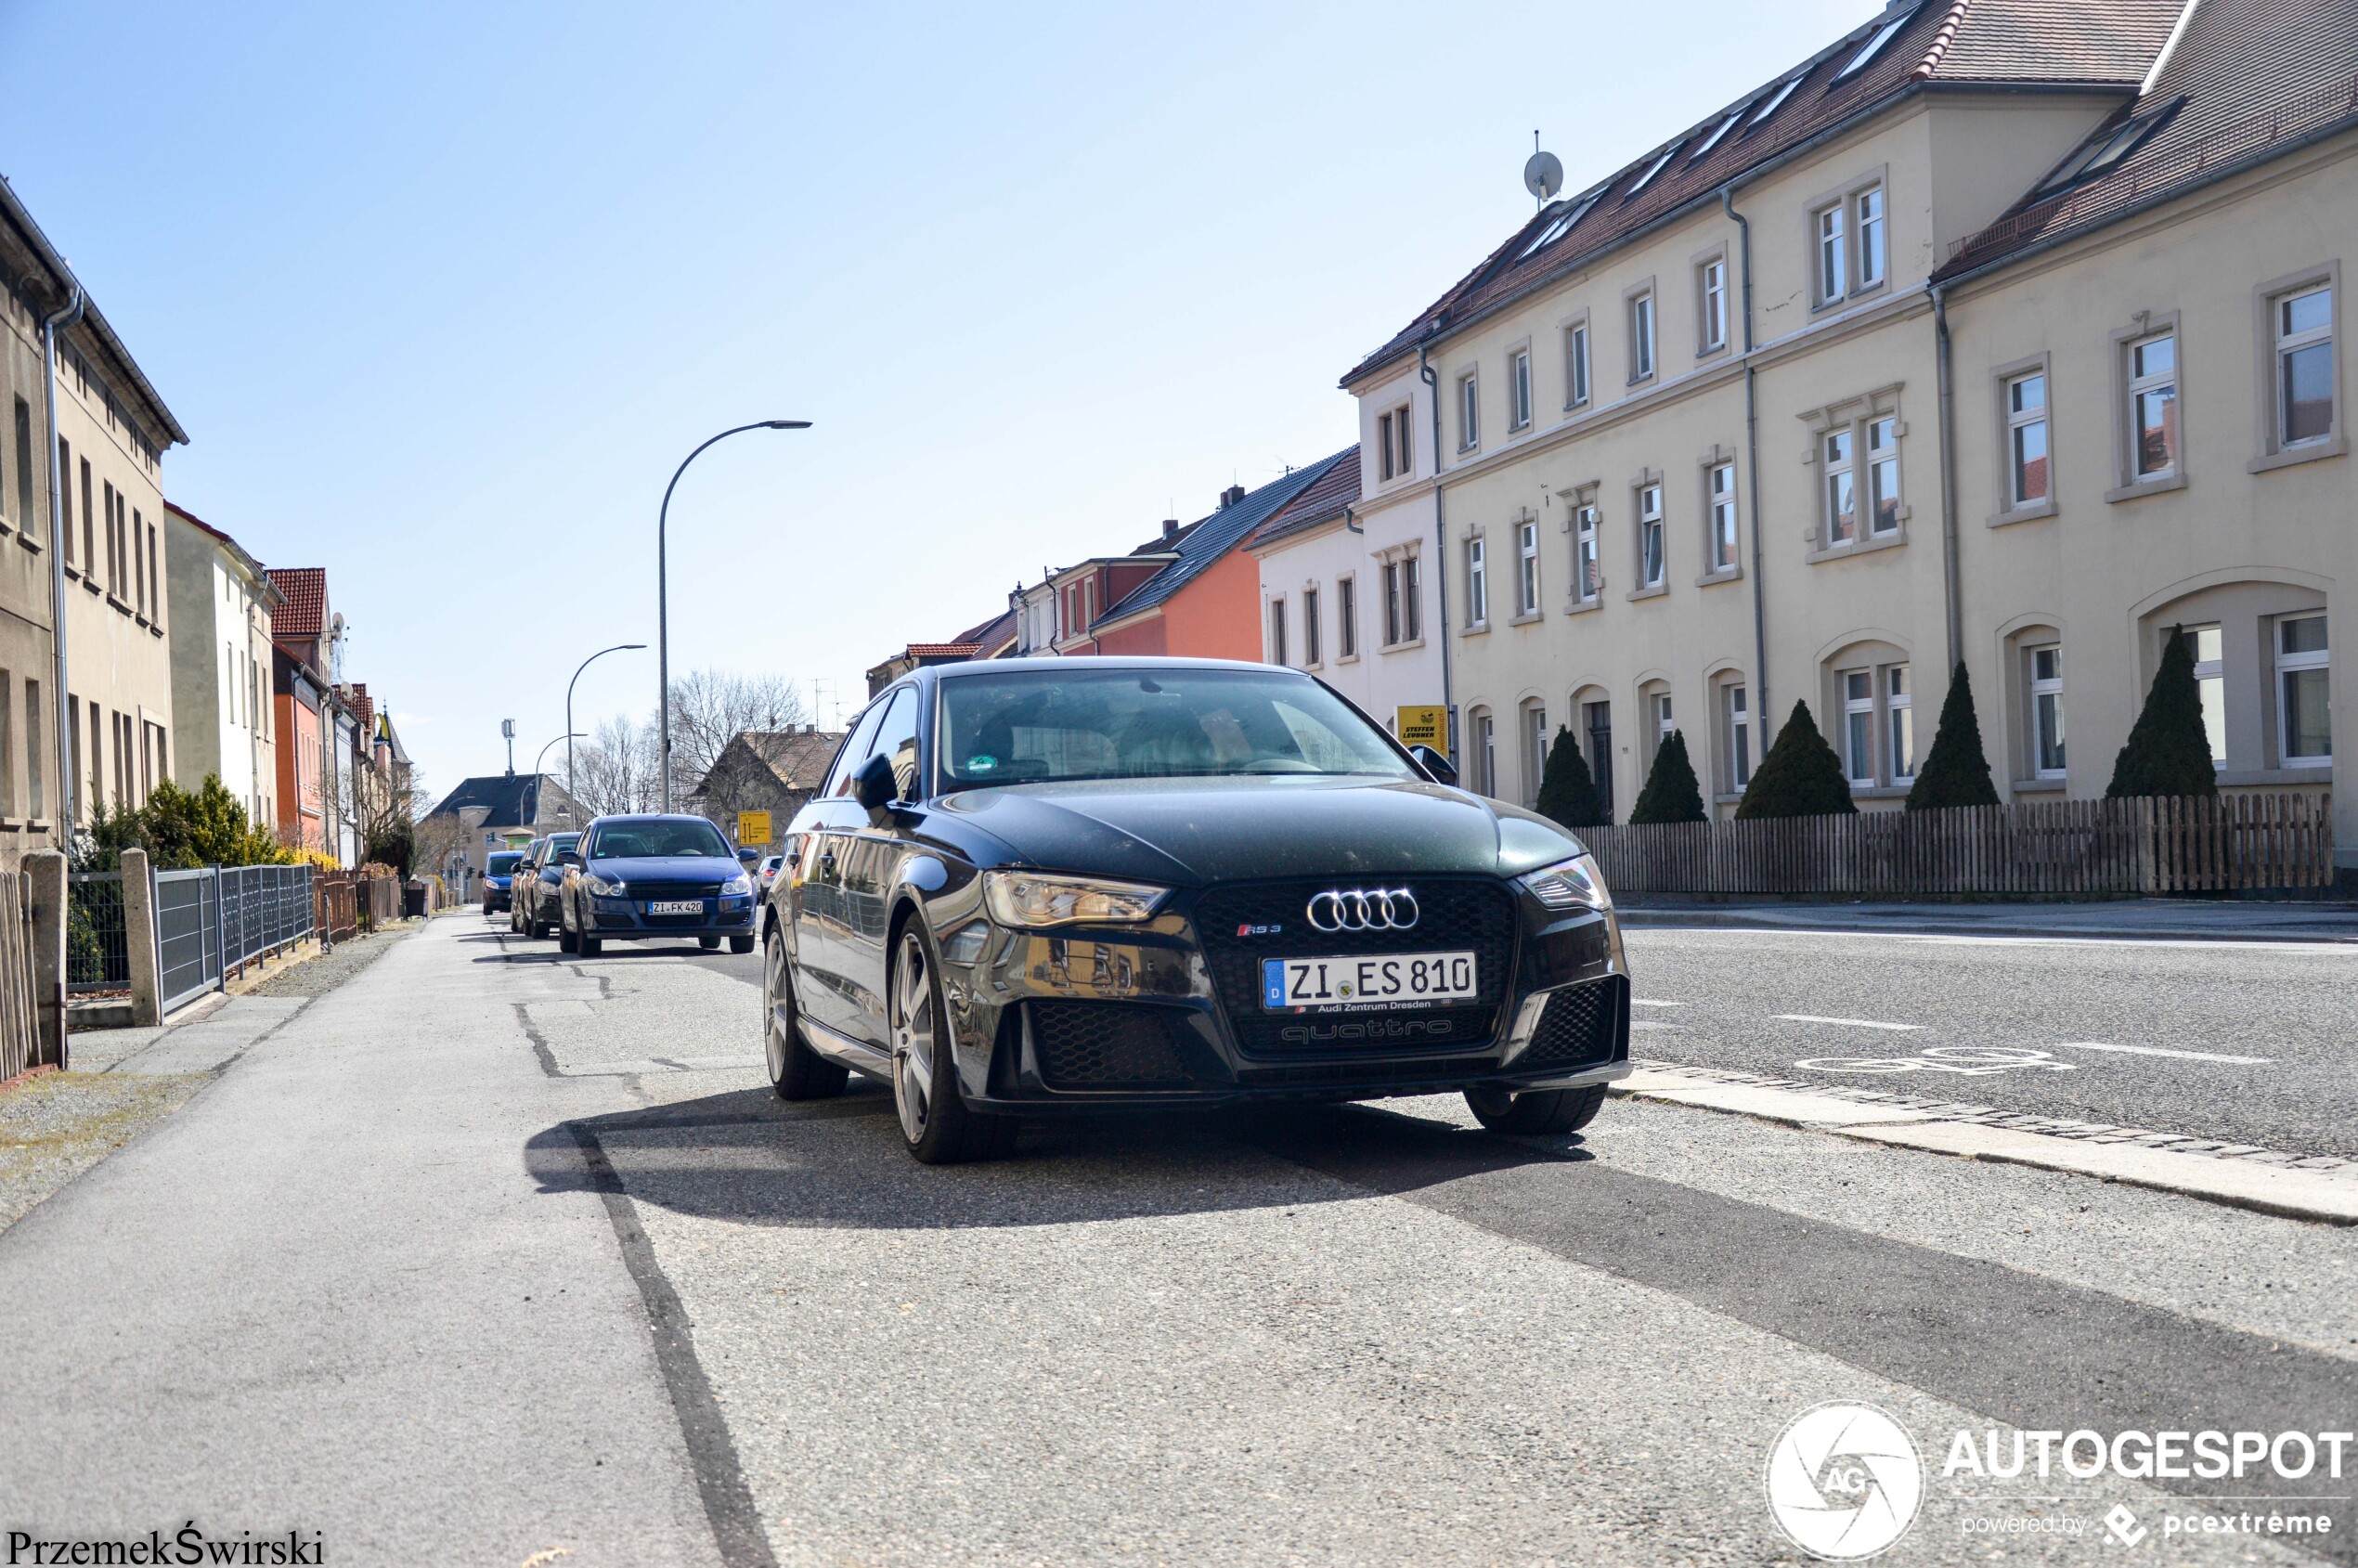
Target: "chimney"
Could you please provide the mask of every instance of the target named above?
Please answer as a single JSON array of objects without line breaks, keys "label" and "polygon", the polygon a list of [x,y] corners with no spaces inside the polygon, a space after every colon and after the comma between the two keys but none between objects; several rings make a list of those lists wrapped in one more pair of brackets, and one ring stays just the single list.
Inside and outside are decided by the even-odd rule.
[{"label": "chimney", "polygon": [[1161,537],[1166,539],[1173,538],[1178,530],[1179,525],[1176,519],[1164,519],[1161,523]]},{"label": "chimney", "polygon": [[1220,509],[1224,510],[1237,504],[1244,499],[1246,492],[1243,486],[1239,484],[1233,485],[1220,494]]}]

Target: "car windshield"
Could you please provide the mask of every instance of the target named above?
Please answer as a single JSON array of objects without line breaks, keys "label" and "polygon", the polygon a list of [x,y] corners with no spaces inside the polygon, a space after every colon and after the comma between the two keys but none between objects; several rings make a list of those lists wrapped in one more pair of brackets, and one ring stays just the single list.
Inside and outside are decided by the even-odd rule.
[{"label": "car windshield", "polygon": [[544,863],[554,859],[561,854],[574,849],[581,836],[577,834],[565,834],[551,836],[547,842],[541,857]]},{"label": "car windshield", "polygon": [[523,858],[522,852],[507,851],[491,854],[486,859],[486,875],[499,875],[511,874]]},{"label": "car windshield", "polygon": [[610,823],[595,828],[589,858],[618,859],[704,856],[730,858],[730,849],[716,828],[702,820],[654,819]]},{"label": "car windshield", "polygon": [[939,770],[949,788],[1050,781],[1290,773],[1414,777],[1411,768],[1364,719],[1315,681],[1269,669],[1133,668],[1072,671],[1030,670],[960,676],[943,680]]}]

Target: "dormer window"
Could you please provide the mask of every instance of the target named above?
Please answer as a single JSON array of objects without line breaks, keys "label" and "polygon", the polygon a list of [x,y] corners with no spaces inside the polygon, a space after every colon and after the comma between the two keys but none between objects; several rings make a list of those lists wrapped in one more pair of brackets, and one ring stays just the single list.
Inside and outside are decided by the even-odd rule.
[{"label": "dormer window", "polygon": [[1851,58],[1834,77],[1834,82],[1839,83],[1861,70],[1877,57],[1888,43],[1913,19],[1913,9],[1887,20]]},{"label": "dormer window", "polygon": [[1744,116],[1745,108],[1739,108],[1726,117],[1697,147],[1690,158],[1690,162],[1699,160],[1716,147]]},{"label": "dormer window", "polygon": [[1750,125],[1756,128],[1773,115],[1790,97],[1801,83],[1802,77],[1798,75],[1788,80],[1770,96],[1752,116]]},{"label": "dormer window", "polygon": [[2127,123],[2108,136],[2092,139],[2038,188],[2033,196],[2043,197],[2110,171],[2137,149],[2171,117],[2184,100],[2181,98]]},{"label": "dormer window", "polygon": [[1633,198],[1646,188],[1674,158],[1680,144],[1675,144],[1662,152],[1632,186],[1624,200]]}]

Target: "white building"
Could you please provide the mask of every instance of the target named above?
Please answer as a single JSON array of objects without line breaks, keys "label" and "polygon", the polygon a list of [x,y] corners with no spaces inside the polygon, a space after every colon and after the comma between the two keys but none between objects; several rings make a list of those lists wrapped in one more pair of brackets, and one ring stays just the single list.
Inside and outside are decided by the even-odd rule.
[{"label": "white building", "polygon": [[175,781],[192,793],[212,774],[243,805],[253,823],[266,828],[278,823],[276,747],[272,695],[271,612],[283,599],[263,566],[228,536],[177,506],[167,502],[166,564],[176,748],[172,759]]}]

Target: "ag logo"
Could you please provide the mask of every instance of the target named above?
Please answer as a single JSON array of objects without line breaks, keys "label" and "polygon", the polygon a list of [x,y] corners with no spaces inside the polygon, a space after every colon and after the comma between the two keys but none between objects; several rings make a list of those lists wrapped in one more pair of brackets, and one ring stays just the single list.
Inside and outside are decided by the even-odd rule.
[{"label": "ag logo", "polygon": [[1815,1558],[1847,1561],[1872,1557],[1896,1543],[1913,1523],[1923,1494],[1923,1464],[1911,1438],[1897,1419],[1874,1406],[1831,1402],[1805,1412],[1787,1427],[1772,1447],[1767,1472],[1768,1499],[1778,1523],[1794,1543]]}]

